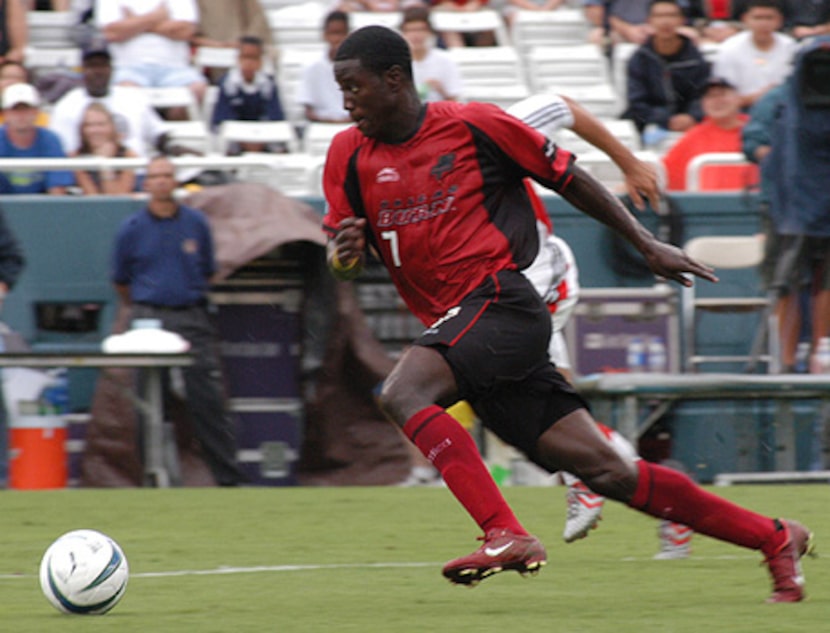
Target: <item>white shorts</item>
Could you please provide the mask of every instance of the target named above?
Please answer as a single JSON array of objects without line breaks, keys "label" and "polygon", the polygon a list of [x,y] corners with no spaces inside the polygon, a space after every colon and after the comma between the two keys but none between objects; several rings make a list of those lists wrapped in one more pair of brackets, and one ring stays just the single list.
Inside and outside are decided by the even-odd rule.
[{"label": "white shorts", "polygon": [[571,368],[569,357],[562,332],[578,300],[579,292],[578,269],[572,251],[565,241],[549,232],[544,223],[538,222],[540,248],[536,258],[530,266],[522,272],[547,303],[551,312],[553,331],[549,346],[549,356],[558,367]]}]

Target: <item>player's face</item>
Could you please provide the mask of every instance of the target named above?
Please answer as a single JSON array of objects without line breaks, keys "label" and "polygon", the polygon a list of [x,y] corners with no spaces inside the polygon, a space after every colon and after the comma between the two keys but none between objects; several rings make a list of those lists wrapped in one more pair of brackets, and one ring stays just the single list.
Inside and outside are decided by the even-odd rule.
[{"label": "player's face", "polygon": [[336,61],[334,67],[335,78],[343,94],[343,105],[358,128],[365,136],[382,140],[390,137],[390,116],[394,110],[394,97],[383,77],[363,68],[358,60]]}]

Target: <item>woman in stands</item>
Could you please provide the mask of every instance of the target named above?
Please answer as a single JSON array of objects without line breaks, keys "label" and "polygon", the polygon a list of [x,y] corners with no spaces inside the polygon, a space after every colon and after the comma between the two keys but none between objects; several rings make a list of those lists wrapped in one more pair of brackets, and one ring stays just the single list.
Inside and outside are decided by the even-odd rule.
[{"label": "woman in stands", "polygon": [[[112,114],[104,105],[93,101],[86,109],[80,125],[80,147],[72,155],[76,157],[100,157],[107,158],[136,157],[137,154],[125,146],[117,129]],[[105,194],[126,194],[135,190],[136,179],[134,170],[116,170],[109,167],[95,170],[79,170],[75,172],[76,180],[83,193],[88,195]]]}]

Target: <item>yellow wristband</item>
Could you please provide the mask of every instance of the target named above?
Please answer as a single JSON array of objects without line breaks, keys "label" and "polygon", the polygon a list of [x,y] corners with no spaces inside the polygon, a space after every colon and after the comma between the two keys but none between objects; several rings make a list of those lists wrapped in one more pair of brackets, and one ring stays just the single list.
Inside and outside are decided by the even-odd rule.
[{"label": "yellow wristband", "polygon": [[338,256],[336,250],[332,254],[332,268],[339,272],[347,272],[352,270],[358,266],[360,262],[359,257],[353,258],[348,264],[344,265]]}]

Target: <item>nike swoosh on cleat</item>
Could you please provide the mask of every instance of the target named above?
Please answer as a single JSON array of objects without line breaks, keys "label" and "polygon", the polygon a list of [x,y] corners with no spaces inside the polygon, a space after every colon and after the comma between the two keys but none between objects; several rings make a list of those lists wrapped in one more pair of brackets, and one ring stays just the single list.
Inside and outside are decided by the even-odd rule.
[{"label": "nike swoosh on cleat", "polygon": [[498,556],[504,552],[512,546],[514,541],[511,541],[506,544],[495,548],[487,547],[484,549],[484,553],[489,556],[494,557]]}]

